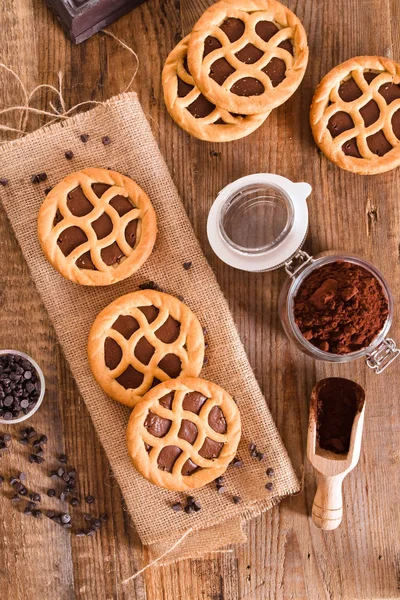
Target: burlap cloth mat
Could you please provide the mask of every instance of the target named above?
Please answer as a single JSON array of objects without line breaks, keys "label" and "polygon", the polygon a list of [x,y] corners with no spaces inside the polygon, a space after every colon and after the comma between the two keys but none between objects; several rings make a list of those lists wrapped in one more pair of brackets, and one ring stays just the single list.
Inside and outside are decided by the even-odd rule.
[{"label": "burlap cloth mat", "polygon": [[[205,260],[135,92],[113,98],[101,106],[2,146],[0,150],[0,171],[9,181],[8,186],[0,189],[0,197],[19,242],[35,283],[54,326],[59,340],[107,455],[142,543],[148,547],[150,558],[159,556],[175,543],[189,527],[194,530],[163,560],[163,564],[182,558],[198,556],[245,540],[241,523],[270,508],[284,496],[298,491],[299,484],[269,411],[247,359],[226,302],[211,269]],[[193,515],[172,512],[170,505],[185,495],[160,489],[146,481],[132,468],[125,444],[125,430],[130,410],[109,399],[92,378],[86,355],[86,346],[89,329],[97,313],[112,301],[149,280],[155,281],[165,292],[182,296],[207,330],[209,347],[206,352],[209,362],[202,372],[203,377],[217,382],[235,397],[241,412],[243,431],[238,456],[245,462],[241,468],[229,467],[225,477],[227,492],[218,495],[214,483],[194,493],[204,508]],[[103,288],[90,288],[71,283],[58,274],[44,258],[36,234],[37,214],[47,186],[54,185],[68,173],[89,166],[111,168],[131,176],[149,195],[157,214],[159,230],[155,251],[139,273],[118,284]],[[262,462],[250,457],[248,447],[251,441],[266,455]],[[274,467],[273,492],[265,490],[266,467]],[[47,172],[48,182],[31,184],[31,174]],[[69,162],[64,156],[65,150],[73,150],[74,158]],[[184,261],[192,261],[192,268],[186,272],[182,267]],[[101,140],[104,135],[110,136],[111,144],[105,147]],[[89,135],[89,141],[84,145],[79,137],[83,132]],[[242,502],[235,506],[231,495],[241,496]]]}]

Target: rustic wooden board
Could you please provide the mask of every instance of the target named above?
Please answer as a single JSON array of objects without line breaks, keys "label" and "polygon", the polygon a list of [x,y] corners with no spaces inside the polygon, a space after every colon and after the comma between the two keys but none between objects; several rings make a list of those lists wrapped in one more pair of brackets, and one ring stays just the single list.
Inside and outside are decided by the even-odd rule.
[{"label": "rustic wooden board", "polygon": [[[197,234],[226,294],[248,355],[298,474],[304,466],[304,491],[247,525],[248,543],[228,554],[152,570],[125,586],[120,582],[142,566],[142,549],[85,408],[72,379],[4,213],[0,211],[0,347],[15,346],[39,358],[48,380],[47,400],[35,419],[35,426],[49,436],[49,454],[64,450],[79,471],[83,489],[96,495],[99,509],[108,512],[110,520],[97,538],[76,539],[47,520],[33,521],[12,508],[6,493],[0,497],[0,578],[3,597],[75,599],[202,600],[329,599],[359,600],[400,597],[399,488],[399,364],[379,378],[368,372],[363,363],[337,368],[304,357],[288,343],[278,322],[277,303],[283,272],[250,275],[230,269],[213,256],[206,240],[206,215],[219,189],[235,178],[257,171],[277,172],[292,179],[309,181],[315,189],[310,199],[310,235],[305,249],[315,253],[333,248],[353,252],[372,260],[387,276],[397,301],[400,296],[400,212],[398,200],[400,170],[376,177],[360,177],[339,170],[322,157],[314,145],[308,123],[308,110],[314,87],[331,66],[359,54],[383,54],[400,60],[400,11],[397,0],[285,0],[303,21],[309,36],[310,64],[302,86],[290,101],[272,113],[263,127],[249,138],[225,145],[202,143],[176,128],[163,106],[160,76],[162,65],[169,51],[190,29],[211,0],[150,0],[110,28],[138,52],[141,67],[134,83]],[[72,47],[42,0],[3,0],[0,12],[1,45],[0,60],[16,70],[30,89],[41,83],[56,83],[58,70],[64,72],[65,98],[68,106],[87,99],[103,100],[124,89],[131,77],[133,59],[112,40],[100,34],[79,47]],[[320,533],[308,519],[316,483],[309,465],[304,465],[309,395],[314,384],[321,376],[338,375],[352,377],[368,390],[364,442],[359,467],[347,478],[344,491],[345,513],[343,524],[336,532]],[[0,106],[17,105],[22,99],[18,85],[0,70]],[[20,468],[29,471],[20,449],[0,460],[0,472],[6,475]],[[52,95],[43,89],[37,96],[37,106],[45,107]],[[400,338],[400,312],[397,303],[393,336]]]}]

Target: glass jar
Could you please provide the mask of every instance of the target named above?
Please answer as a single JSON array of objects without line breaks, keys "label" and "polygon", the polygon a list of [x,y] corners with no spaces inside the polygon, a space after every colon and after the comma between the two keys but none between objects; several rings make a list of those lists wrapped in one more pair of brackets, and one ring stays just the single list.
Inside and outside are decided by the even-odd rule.
[{"label": "glass jar", "polygon": [[[219,258],[232,267],[251,272],[264,272],[284,266],[288,276],[280,295],[279,304],[279,314],[286,335],[300,350],[316,359],[338,363],[347,362],[364,357],[368,366],[377,373],[381,373],[400,353],[394,341],[387,337],[393,318],[393,298],[389,287],[383,276],[373,265],[359,257],[339,252],[330,252],[311,257],[301,249],[308,233],[308,211],[306,199],[312,191],[308,183],[294,183],[283,177],[272,174],[254,174],[235,181],[221,190],[210,211],[207,224],[207,231],[210,245]],[[326,264],[339,261],[346,261],[362,267],[378,280],[388,301],[388,316],[382,329],[369,346],[347,354],[338,354],[322,351],[304,338],[294,319],[293,303],[302,282],[315,270]]]}]

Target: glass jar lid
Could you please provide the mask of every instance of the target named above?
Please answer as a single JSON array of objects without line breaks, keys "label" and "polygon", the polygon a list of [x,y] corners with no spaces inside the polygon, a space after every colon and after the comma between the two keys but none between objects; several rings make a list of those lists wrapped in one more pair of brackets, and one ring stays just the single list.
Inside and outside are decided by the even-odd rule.
[{"label": "glass jar lid", "polygon": [[308,183],[294,183],[279,175],[262,173],[247,176],[233,182],[221,190],[213,204],[208,217],[207,232],[210,245],[219,258],[229,265],[238,269],[257,272],[271,270],[283,265],[288,260],[295,255],[304,242],[308,229],[308,210],[306,200],[312,189]]}]

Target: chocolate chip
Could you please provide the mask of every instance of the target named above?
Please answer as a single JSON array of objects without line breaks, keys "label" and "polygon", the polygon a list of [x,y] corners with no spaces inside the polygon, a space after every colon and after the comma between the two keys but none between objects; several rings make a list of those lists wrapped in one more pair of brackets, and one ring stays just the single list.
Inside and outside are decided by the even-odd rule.
[{"label": "chocolate chip", "polygon": [[16,485],[19,481],[20,480],[16,477],[11,477],[9,481],[10,485],[12,486]]},{"label": "chocolate chip", "polygon": [[241,502],[241,498],[238,496],[234,496],[233,495],[232,500],[234,503],[235,504],[239,504]]},{"label": "chocolate chip", "polygon": [[92,518],[90,514],[88,513],[84,513],[83,517],[85,521],[86,520],[87,521],[91,521],[91,517]]},{"label": "chocolate chip", "polygon": [[45,444],[49,441],[48,440],[47,436],[43,434],[44,435],[41,435],[39,440],[41,444]]},{"label": "chocolate chip", "polygon": [[202,507],[201,506],[200,502],[198,501],[194,501],[192,505],[195,511],[196,512],[200,511]]},{"label": "chocolate chip", "polygon": [[91,495],[89,494],[85,496],[85,500],[87,504],[92,504],[95,500],[95,498]]},{"label": "chocolate chip", "polygon": [[42,518],[42,511],[38,509],[36,509],[32,511],[32,515],[33,517],[38,519]]},{"label": "chocolate chip", "polygon": [[102,522],[106,522],[108,519],[108,515],[105,513],[104,513],[100,515],[100,519]]},{"label": "chocolate chip", "polygon": [[65,471],[61,466],[57,471],[58,478],[59,476],[60,478],[64,475]]},{"label": "chocolate chip", "polygon": [[203,366],[206,366],[208,364],[209,360],[207,357],[204,357],[203,364]]},{"label": "chocolate chip", "polygon": [[191,267],[192,266],[192,262],[188,261],[189,262],[184,262],[183,265],[184,270],[188,271]]},{"label": "chocolate chip", "polygon": [[78,506],[80,503],[78,498],[75,497],[71,499],[71,505],[74,507]]},{"label": "chocolate chip", "polygon": [[43,172],[44,173],[40,173],[33,175],[32,174],[31,181],[33,183],[39,183],[47,180],[47,174]]},{"label": "chocolate chip", "polygon": [[271,482],[269,482],[265,484],[265,488],[269,491],[272,491],[273,487],[273,483]]},{"label": "chocolate chip", "polygon": [[16,488],[19,495],[24,496],[26,496],[28,494],[28,490],[27,489],[23,484],[18,484]]},{"label": "chocolate chip", "polygon": [[47,495],[50,497],[55,497],[56,493],[57,492],[53,489],[51,488],[47,490]]},{"label": "chocolate chip", "polygon": [[235,457],[232,462],[232,464],[233,466],[238,468],[243,466],[243,461]]},{"label": "chocolate chip", "polygon": [[11,498],[11,501],[16,503],[20,501],[20,496],[19,498],[18,494],[14,494]]},{"label": "chocolate chip", "polygon": [[96,532],[97,531],[93,528],[91,528],[86,531],[86,536],[94,536]]},{"label": "chocolate chip", "polygon": [[111,143],[111,138],[110,140],[109,136],[103,136],[101,142],[102,140],[103,145],[107,146],[108,145]]},{"label": "chocolate chip", "polygon": [[184,511],[188,514],[192,514],[195,510],[193,505],[191,504],[187,504],[189,505],[185,506]]},{"label": "chocolate chip", "polygon": [[29,515],[33,514],[32,513],[32,511],[27,505],[24,509],[24,514]]},{"label": "chocolate chip", "polygon": [[222,485],[224,481],[224,477],[222,476],[220,476],[215,479],[215,483],[218,485]]},{"label": "chocolate chip", "polygon": [[71,519],[71,516],[69,514],[65,513],[63,514],[61,514],[61,522],[64,524],[70,523]]},{"label": "chocolate chip", "polygon": [[221,494],[225,492],[226,491],[226,487],[222,485],[218,485],[220,486],[217,486],[217,490],[219,494]]},{"label": "chocolate chip", "polygon": [[51,519],[53,519],[55,516],[55,511],[51,510],[47,510],[46,512],[46,516]]},{"label": "chocolate chip", "polygon": [[48,186],[50,187],[46,187],[44,191],[45,195],[48,195],[53,188],[52,186]]},{"label": "chocolate chip", "polygon": [[183,507],[182,507],[181,503],[178,502],[174,504],[173,503],[172,507],[171,507],[174,512],[178,512],[182,511]]},{"label": "chocolate chip", "polygon": [[262,461],[264,459],[265,455],[264,453],[257,451],[256,456],[259,461]]},{"label": "chocolate chip", "polygon": [[141,284],[137,287],[141,290],[148,290],[146,289],[155,290],[159,290],[159,289],[156,283],[152,281],[148,281],[148,282]]},{"label": "chocolate chip", "polygon": [[99,529],[101,527],[101,523],[100,519],[94,518],[92,520],[92,524],[95,529]]},{"label": "chocolate chip", "polygon": [[268,477],[273,477],[274,475],[274,469],[271,467],[266,470],[266,473]]},{"label": "chocolate chip", "polygon": [[9,182],[8,179],[3,177],[4,178],[0,178],[0,185],[4,187],[7,186]]},{"label": "chocolate chip", "polygon": [[86,143],[89,139],[89,135],[87,134],[81,134],[80,136],[80,140],[84,143]]},{"label": "chocolate chip", "polygon": [[73,156],[74,158],[74,153],[70,150],[65,152],[65,158],[68,160],[72,160]]},{"label": "chocolate chip", "polygon": [[256,448],[256,444],[253,442],[249,444],[249,451],[251,452],[255,450]]},{"label": "chocolate chip", "polygon": [[66,499],[68,495],[66,492],[61,492],[59,496],[60,501],[64,502]]},{"label": "chocolate chip", "polygon": [[[85,537],[86,535],[86,533],[81,529],[75,532],[76,537]],[[83,137],[82,135],[81,138]]]}]

